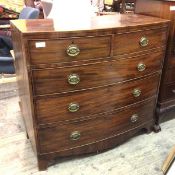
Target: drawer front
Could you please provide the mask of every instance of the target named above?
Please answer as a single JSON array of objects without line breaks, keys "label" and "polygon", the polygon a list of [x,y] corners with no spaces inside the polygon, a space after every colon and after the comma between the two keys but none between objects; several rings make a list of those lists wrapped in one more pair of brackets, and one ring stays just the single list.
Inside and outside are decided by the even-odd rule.
[{"label": "drawer front", "polygon": [[158,84],[160,75],[156,73],[156,75],[142,79],[118,84],[111,86],[89,90],[78,92],[68,93],[55,96],[50,96],[40,97],[36,98],[35,104],[37,116],[37,120],[39,124],[44,124],[63,121],[66,120],[73,120],[104,112],[113,110],[139,101],[155,95],[157,92]]},{"label": "drawer front", "polygon": [[[29,45],[30,45],[31,64],[47,64],[51,63],[68,62],[82,60],[93,59],[105,57],[109,57],[110,56],[111,44],[111,37],[109,36],[104,36],[102,37],[96,37],[76,38],[65,39],[55,40],[44,40],[30,41]],[[72,55],[75,55],[73,56],[69,56],[68,53]],[[74,56],[78,53],[80,53],[76,56]]]},{"label": "drawer front", "polygon": [[153,119],[153,111],[155,103],[154,99],[145,103],[144,103],[130,107],[121,111],[113,111],[112,113],[108,113],[104,115],[97,115],[95,118],[88,120],[73,122],[68,124],[58,125],[54,127],[48,128],[44,128],[39,130],[39,135],[40,149],[41,153],[46,153],[50,152],[59,151],[85,145],[111,137],[136,127],[140,125]]},{"label": "drawer front", "polygon": [[95,64],[65,68],[50,69],[34,70],[32,74],[33,74],[34,90],[36,95],[41,95],[48,94],[65,92],[77,90],[84,89],[106,85],[122,81],[138,77],[160,70],[163,56],[163,52],[157,52],[150,55],[142,55],[142,56],[125,59],[119,59],[114,61],[104,62],[100,62]]},{"label": "drawer front", "polygon": [[163,30],[165,29],[159,29],[157,30],[149,30],[138,32],[132,33],[128,33],[115,35],[114,44],[114,55],[129,54],[136,52],[139,52],[150,49],[163,46],[166,42],[166,31]]}]

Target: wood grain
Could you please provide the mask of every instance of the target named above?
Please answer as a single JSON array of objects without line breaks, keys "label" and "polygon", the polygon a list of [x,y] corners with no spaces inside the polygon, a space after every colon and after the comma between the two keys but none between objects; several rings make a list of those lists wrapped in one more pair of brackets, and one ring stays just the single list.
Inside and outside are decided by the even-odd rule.
[{"label": "wood grain", "polygon": [[173,82],[174,83],[170,83],[166,85],[164,85],[164,91],[163,92],[165,93],[161,93],[161,97],[160,95],[159,98],[162,102],[166,101],[167,97],[170,101],[175,99],[175,83]]},{"label": "wood grain", "polygon": [[[156,29],[154,30],[149,30],[138,32],[133,32],[126,34],[119,34],[115,36],[114,41],[114,49],[113,54],[116,55],[125,54],[129,54],[135,52],[140,52],[153,48],[160,47],[166,43],[166,37],[167,33],[165,29]],[[146,37],[148,40],[148,45],[143,47],[144,46],[141,46],[139,42],[142,37]]]},{"label": "wood grain", "polygon": [[[118,84],[101,88],[93,89],[80,92],[76,92],[68,93],[60,95],[53,95],[49,97],[48,96],[36,98],[35,103],[36,113],[38,124],[44,124],[63,121],[66,120],[73,120],[86,117],[93,114],[102,113],[109,111],[128,105],[132,104],[150,97],[155,96],[158,88],[158,81],[160,77],[159,73],[154,75],[155,76],[147,77],[142,79]],[[68,111],[68,107],[70,103],[78,103],[80,107],[78,111],[73,113]],[[134,97],[132,93],[135,88],[142,90],[142,94],[138,97]]]},{"label": "wood grain", "polygon": [[[91,64],[70,67],[66,67],[51,69],[43,69],[33,70],[32,75],[33,73],[33,78],[34,94],[39,95],[43,95],[47,94],[67,92],[95,87],[103,86],[107,84],[111,84],[135,78],[144,76],[150,74],[150,72],[155,72],[161,70],[163,56],[163,52],[153,52],[151,55],[147,54],[140,56],[124,59],[119,59],[110,61],[98,62]],[[68,77],[73,74],[79,75],[80,80],[79,84],[74,85],[68,84]],[[146,67],[144,71],[138,71],[138,64],[145,64]]]},{"label": "wood grain", "polygon": [[[111,38],[110,36],[104,36],[100,37],[74,38],[63,39],[59,40],[40,40],[30,41],[31,60],[31,64],[44,64],[64,62],[68,62],[77,61],[85,59],[92,59],[104,57],[108,57],[110,56],[111,44],[110,46],[111,40],[110,42]],[[72,44],[77,45],[80,50],[80,54],[74,57],[69,56],[66,52],[67,48]],[[35,44],[39,42],[45,42],[46,47],[36,48]]]},{"label": "wood grain", "polygon": [[[84,24],[77,23],[73,26],[68,25],[60,26],[58,22],[49,19],[39,20],[17,20],[11,22],[15,55],[17,74],[21,103],[21,108],[29,137],[32,142],[38,158],[38,166],[40,170],[45,170],[51,161],[52,161],[58,156],[68,156],[88,153],[105,150],[125,141],[132,136],[141,130],[151,132],[155,123],[155,106],[159,86],[166,41],[166,35],[168,27],[168,21],[162,19],[140,15],[121,15],[109,15],[89,18]],[[76,44],[80,50],[80,54],[73,58],[67,57],[66,50],[70,44]],[[71,73],[78,74],[80,78],[80,82],[75,86],[68,84],[67,78]],[[147,36],[149,40],[148,46],[140,47],[139,41],[141,36]],[[70,141],[70,133],[80,131],[81,136],[79,140]],[[75,112],[71,112],[67,109],[71,103],[78,103],[80,109]],[[140,62],[146,64],[146,69],[140,72],[137,67]],[[133,114],[139,114],[138,121],[134,123],[130,121]],[[140,96],[134,97],[132,92],[136,89],[141,92]],[[88,25],[83,26],[87,21]]]},{"label": "wood grain", "polygon": [[15,64],[16,76],[18,85],[19,93],[19,102],[21,110],[23,116],[26,129],[26,132],[30,139],[32,144],[33,149],[36,154],[37,150],[37,143],[36,132],[34,128],[35,122],[34,124],[33,113],[33,106],[31,92],[31,85],[30,78],[28,74],[28,70],[26,68],[26,59],[24,44],[25,46],[24,41],[21,37],[19,32],[17,31],[13,31],[12,34],[13,43],[13,47],[15,55]]},{"label": "wood grain", "polygon": [[[96,115],[94,120],[94,118],[88,120],[76,121],[66,125],[59,125],[55,127],[53,127],[41,129],[39,131],[40,149],[41,153],[45,153],[52,152],[61,151],[80,146],[93,143],[105,139],[112,137],[117,134],[124,132],[138,126],[143,123],[152,120],[153,116],[153,107],[155,103],[154,99],[150,100],[146,103],[138,104],[124,110],[112,112],[113,113],[107,113],[104,115]],[[71,140],[70,136],[72,132],[77,131],[78,131],[81,135],[79,140]],[[138,114],[138,121],[137,121],[133,123],[131,122],[131,118],[133,114]]]},{"label": "wood grain", "polygon": [[173,94],[170,90],[175,89],[174,79],[175,55],[174,39],[175,35],[175,11],[170,9],[171,6],[175,6],[175,2],[170,0],[165,1],[157,0],[137,0],[136,3],[135,12],[138,14],[150,15],[151,16],[160,17],[164,19],[168,19],[171,21],[168,36],[167,50],[166,53],[164,65],[161,82],[160,86],[159,97],[157,108],[157,111],[165,111],[171,108],[174,108],[175,104],[175,99]]},{"label": "wood grain", "polygon": [[105,35],[109,34],[114,33],[116,34],[120,32],[121,33],[141,30],[157,28],[165,28],[169,25],[168,24],[169,21],[164,19],[152,17],[148,17],[143,15],[131,14],[124,15],[115,14],[117,15],[112,15],[96,16],[92,17],[85,21],[79,23],[75,23],[75,24],[71,26],[66,24],[64,20],[59,22],[64,25],[59,25],[58,21],[56,20],[51,19],[31,20],[15,20],[11,21],[11,25],[16,28],[17,25],[17,30],[18,30],[23,33],[24,36],[28,36],[28,38],[33,39],[35,38],[40,39],[44,38],[47,39],[55,38],[53,39],[72,37],[85,36],[85,37],[94,35],[95,36]]}]

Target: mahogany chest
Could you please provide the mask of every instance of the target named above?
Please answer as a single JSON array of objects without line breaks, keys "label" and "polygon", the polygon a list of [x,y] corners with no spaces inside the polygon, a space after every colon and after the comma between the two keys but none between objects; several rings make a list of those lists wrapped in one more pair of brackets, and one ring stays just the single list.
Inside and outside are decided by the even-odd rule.
[{"label": "mahogany chest", "polygon": [[17,20],[11,22],[15,57],[16,72],[19,86],[20,104],[26,127],[26,130],[38,159],[39,170],[45,170],[50,162],[57,157],[62,157],[102,151],[109,148],[113,147],[129,138],[141,130],[149,132],[153,129],[156,119],[154,115],[158,92],[167,37],[168,21],[162,19],[140,15],[118,15],[111,15],[93,17],[86,21],[70,26],[66,23],[63,25],[59,25],[60,23],[50,19],[36,20]]}]

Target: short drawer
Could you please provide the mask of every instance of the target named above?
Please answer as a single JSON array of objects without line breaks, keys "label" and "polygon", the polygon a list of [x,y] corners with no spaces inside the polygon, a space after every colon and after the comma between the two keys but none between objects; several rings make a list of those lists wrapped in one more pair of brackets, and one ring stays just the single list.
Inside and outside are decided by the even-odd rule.
[{"label": "short drawer", "polygon": [[67,121],[87,117],[87,116],[114,110],[115,109],[138,102],[145,99],[156,95],[159,82],[160,74],[156,74],[153,76],[149,76],[149,77],[133,81],[118,84],[101,88],[96,88],[89,90],[82,91],[62,94],[58,95],[47,96],[41,97],[37,97],[35,101],[36,113],[38,124],[44,124],[64,121],[67,120]]},{"label": "short drawer", "polygon": [[166,44],[166,35],[167,33],[165,29],[157,29],[155,30],[148,30],[137,32],[128,33],[120,34],[115,35],[114,42],[114,50],[113,54],[115,55],[130,54],[137,52],[141,52],[146,50],[151,49],[158,47],[160,47]]},{"label": "short drawer", "polygon": [[146,102],[118,111],[114,111],[110,113],[107,113],[103,115],[96,115],[95,117],[88,120],[76,121],[68,124],[58,125],[53,127],[40,129],[38,133],[40,146],[40,153],[47,153],[51,152],[60,151],[73,148],[79,146],[90,144],[112,137],[118,134],[122,134],[122,132],[126,132],[140,125],[149,121],[153,120],[153,111],[155,103],[155,98]]},{"label": "short drawer", "polygon": [[87,65],[82,65],[74,67],[61,68],[33,70],[32,74],[33,76],[33,81],[34,91],[35,95],[40,95],[56,93],[66,92],[102,86],[123,81],[134,78],[143,76],[152,73],[161,69],[161,65],[163,56],[163,52],[154,52],[150,55],[144,55],[126,59],[120,59],[111,61],[101,62],[96,63]]},{"label": "short drawer", "polygon": [[101,36],[97,37],[74,38],[54,40],[37,40],[29,41],[31,64],[44,64],[55,63],[66,62],[77,61],[81,60],[94,59],[108,57],[110,56],[111,44],[111,37],[109,36]]}]

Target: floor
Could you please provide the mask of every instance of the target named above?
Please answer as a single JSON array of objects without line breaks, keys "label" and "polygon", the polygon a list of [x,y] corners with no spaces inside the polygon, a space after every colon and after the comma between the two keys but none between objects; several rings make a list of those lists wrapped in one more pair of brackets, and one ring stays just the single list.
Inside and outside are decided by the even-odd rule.
[{"label": "floor", "polygon": [[18,104],[18,93],[15,76],[14,77],[0,79],[0,175],[90,175],[88,174],[97,175],[162,175],[161,167],[169,151],[175,145],[175,109],[163,115],[162,118],[174,118],[161,124],[162,131],[158,133],[142,134],[131,139],[118,147],[96,155],[83,156],[81,157],[58,161],[55,165],[49,167],[47,171],[38,172],[36,158],[31,148],[30,142],[26,138],[24,127],[20,110]]}]

